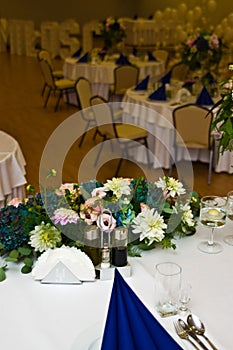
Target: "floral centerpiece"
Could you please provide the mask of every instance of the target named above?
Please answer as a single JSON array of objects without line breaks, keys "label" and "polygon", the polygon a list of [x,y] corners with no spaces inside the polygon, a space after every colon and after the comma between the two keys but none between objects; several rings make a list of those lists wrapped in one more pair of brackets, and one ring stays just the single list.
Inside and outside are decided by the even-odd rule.
[{"label": "floral centerpiece", "polygon": [[28,186],[29,194],[25,200],[14,199],[6,206],[0,210],[0,254],[6,258],[0,258],[0,280],[4,280],[8,261],[15,262],[23,261],[22,273],[27,273],[31,271],[35,259],[42,253],[50,249],[65,246],[83,248],[83,234],[86,227],[97,223],[98,218],[105,208],[112,212],[112,228],[124,226],[129,228],[130,240],[128,247],[130,255],[139,256],[142,249],[151,249],[159,245],[165,248],[176,248],[173,241],[174,233],[178,233],[182,236],[193,234],[197,223],[195,219],[199,212],[199,196],[194,192],[187,194],[182,183],[171,177],[164,176],[157,181],[150,182],[141,177],[137,179],[121,178],[114,178],[104,183],[93,180],[86,183],[76,184],[64,184],[54,191],[46,191],[46,202],[44,195],[40,193],[36,194],[32,186]]},{"label": "floral centerpiece", "polygon": [[199,70],[212,71],[217,72],[220,61],[222,56],[222,51],[223,47],[222,40],[215,33],[211,33],[203,30],[196,34],[189,36],[187,40],[183,45],[183,49],[181,54],[182,62],[187,65],[192,71]]},{"label": "floral centerpiece", "polygon": [[123,23],[120,19],[112,17],[108,17],[100,23],[100,32],[104,40],[104,44],[106,48],[111,48],[115,45],[121,43],[126,36],[125,27]]}]

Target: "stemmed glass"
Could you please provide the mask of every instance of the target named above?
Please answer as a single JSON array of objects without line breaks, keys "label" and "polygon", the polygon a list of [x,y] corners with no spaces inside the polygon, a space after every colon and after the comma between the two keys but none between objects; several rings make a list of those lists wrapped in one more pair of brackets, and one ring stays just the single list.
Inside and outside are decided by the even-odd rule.
[{"label": "stemmed glass", "polygon": [[215,228],[220,228],[224,226],[226,221],[226,199],[222,197],[214,196],[206,196],[202,197],[200,205],[200,220],[201,224],[211,229],[210,231],[209,240],[202,242],[198,245],[199,250],[206,253],[213,254],[221,252],[223,248],[221,244],[217,242],[214,242],[213,234]]},{"label": "stemmed glass", "polygon": [[187,283],[182,283],[179,295],[179,300],[180,304],[179,309],[179,313],[183,315],[191,312],[188,306],[189,303],[191,298],[191,292],[192,288],[191,284]]},{"label": "stemmed glass", "polygon": [[[231,190],[231,191],[227,193],[227,217],[231,220],[233,220],[233,190]],[[230,245],[233,245],[233,234],[229,235],[228,235],[224,238],[224,242]]]}]

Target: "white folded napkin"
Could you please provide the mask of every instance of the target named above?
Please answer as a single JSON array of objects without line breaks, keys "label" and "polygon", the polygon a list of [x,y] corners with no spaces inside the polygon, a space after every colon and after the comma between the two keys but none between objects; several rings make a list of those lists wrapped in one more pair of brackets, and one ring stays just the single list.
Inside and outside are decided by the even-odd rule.
[{"label": "white folded napkin", "polygon": [[189,98],[191,95],[190,91],[185,88],[181,88],[181,90],[180,88],[176,94],[175,99],[178,102],[186,102]]}]

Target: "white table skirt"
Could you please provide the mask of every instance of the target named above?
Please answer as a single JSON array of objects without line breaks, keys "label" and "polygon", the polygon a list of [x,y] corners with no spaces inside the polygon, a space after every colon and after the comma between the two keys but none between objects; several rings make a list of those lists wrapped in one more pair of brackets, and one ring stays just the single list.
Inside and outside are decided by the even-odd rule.
[{"label": "white table skirt", "polygon": [[24,186],[27,182],[25,176],[26,173],[25,168],[26,163],[20,147],[17,141],[12,137],[6,133],[0,130],[0,207],[3,207],[5,197],[9,200],[15,197],[23,198],[25,195],[25,191]]},{"label": "white table skirt", "polygon": [[[77,60],[72,58],[67,58],[64,63],[63,69],[63,73],[66,78],[75,80],[81,77],[85,77],[91,82],[92,86],[92,91],[93,95],[98,94],[108,100],[109,86],[114,83],[114,69],[118,66],[112,61],[104,61],[98,64],[86,63],[77,63]],[[139,67],[139,80],[143,79],[149,74],[151,79],[152,79],[164,73],[165,67],[165,63],[161,61],[156,62],[142,61],[136,59],[132,60],[131,58],[132,63],[133,63]]]},{"label": "white table skirt", "polygon": [[[149,101],[147,98],[148,93],[133,92],[135,91],[129,89],[124,96],[122,107],[124,112],[123,115],[123,122],[130,123],[144,127],[155,136],[155,138],[149,135],[149,147],[153,154],[153,164],[154,168],[161,168],[169,169],[170,155],[174,153],[173,146],[173,136],[174,138],[172,119],[172,112],[178,105],[171,106],[170,102]],[[183,159],[187,160],[207,162],[209,161],[209,150],[189,150],[189,152],[184,152],[182,148],[178,148],[177,161]],[[229,151],[220,156],[220,160],[216,165],[216,171],[219,172],[225,171],[233,174],[233,156]],[[145,150],[143,147],[139,147],[132,154],[135,160],[142,163],[146,163],[147,159],[145,155]],[[187,102],[194,102],[194,100],[190,100]]]},{"label": "white table skirt", "polygon": [[[90,344],[93,340],[93,329],[100,332],[99,337],[104,327],[112,288],[112,281],[98,281],[86,283],[79,285],[51,285],[41,284],[33,280],[31,274],[26,275],[20,274],[20,266],[14,265],[11,269],[7,271],[7,279],[0,284],[1,292],[0,305],[2,322],[1,327],[1,348],[11,350],[15,349],[36,350],[88,350]],[[206,327],[206,335],[210,337],[220,350],[229,350],[232,346],[232,335],[230,331],[230,327],[233,317],[233,281],[232,277],[233,247],[223,243],[224,249],[222,253],[211,255],[200,252],[197,248],[199,242],[207,238],[208,229],[198,228],[198,232],[193,236],[184,238],[176,241],[177,250],[165,250],[158,248],[143,253],[141,258],[129,258],[132,269],[132,276],[125,280],[158,320],[184,349],[192,349],[187,342],[178,339],[173,327],[173,321],[179,317],[175,316],[164,319],[160,318],[154,306],[153,287],[154,283],[153,276],[155,265],[163,261],[172,261],[182,265],[182,279],[192,284],[192,292],[190,305],[191,311],[202,319]],[[233,232],[233,222],[228,222],[225,228],[216,230],[215,239],[221,242],[225,234]],[[80,347],[80,343],[83,338],[84,331],[88,335],[85,346]]]}]

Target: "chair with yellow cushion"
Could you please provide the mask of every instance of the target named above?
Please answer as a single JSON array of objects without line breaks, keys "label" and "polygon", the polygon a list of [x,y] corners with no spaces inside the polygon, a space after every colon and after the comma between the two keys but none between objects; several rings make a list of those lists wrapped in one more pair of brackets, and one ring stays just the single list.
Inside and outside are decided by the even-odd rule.
[{"label": "chair with yellow cushion", "polygon": [[110,88],[110,95],[109,100],[113,100],[114,97],[118,97],[121,100],[127,90],[128,89],[132,87],[137,85],[139,77],[139,68],[135,66],[131,65],[123,65],[121,66],[117,66],[114,70],[114,83]]},{"label": "chair with yellow cushion", "polygon": [[47,60],[42,59],[40,62],[41,68],[45,81],[46,86],[48,90],[44,105],[44,109],[46,107],[50,96],[52,91],[56,95],[57,91],[58,93],[58,97],[54,110],[56,112],[58,108],[60,100],[64,94],[66,95],[66,99],[69,104],[69,93],[71,92],[75,92],[75,82],[74,80],[66,79],[60,79],[56,80],[53,75],[52,72],[51,66],[49,64]]},{"label": "chair with yellow cushion", "polygon": [[[211,134],[211,126],[213,118],[213,113],[205,107],[194,104],[186,104],[178,107],[173,110],[173,124],[175,129],[174,142],[174,162],[176,165],[177,157],[177,151],[178,147],[191,149],[202,150],[207,149],[209,152],[209,161],[208,184],[212,183],[211,182],[211,175],[213,166],[214,152],[214,138]],[[169,172],[170,176],[172,172],[172,162],[170,162],[170,167]]]},{"label": "chair with yellow cushion", "polygon": [[[56,79],[61,79],[65,76],[63,76],[63,71],[61,70],[55,70],[54,67],[49,51],[48,51],[44,49],[40,49],[42,50],[38,51],[37,56],[39,63],[42,59],[45,60],[49,63],[49,64],[51,68],[53,77]],[[43,96],[46,88],[46,84],[45,83],[42,89],[41,95]],[[42,73],[43,75],[43,72]]]},{"label": "chair with yellow cushion", "polygon": [[124,157],[127,159],[129,155],[128,151],[132,148],[139,146],[139,144],[146,146],[148,166],[150,162],[149,157],[149,152],[147,138],[148,140],[148,134],[147,130],[137,126],[128,124],[120,123],[116,123],[114,120],[114,103],[108,103],[105,99],[100,96],[93,96],[90,101],[96,118],[96,123],[98,126],[98,134],[103,138],[103,142],[101,144],[95,161],[95,165],[97,165],[100,155],[104,145],[104,141],[109,140],[116,141],[120,151],[121,157],[115,175],[117,177]]}]

